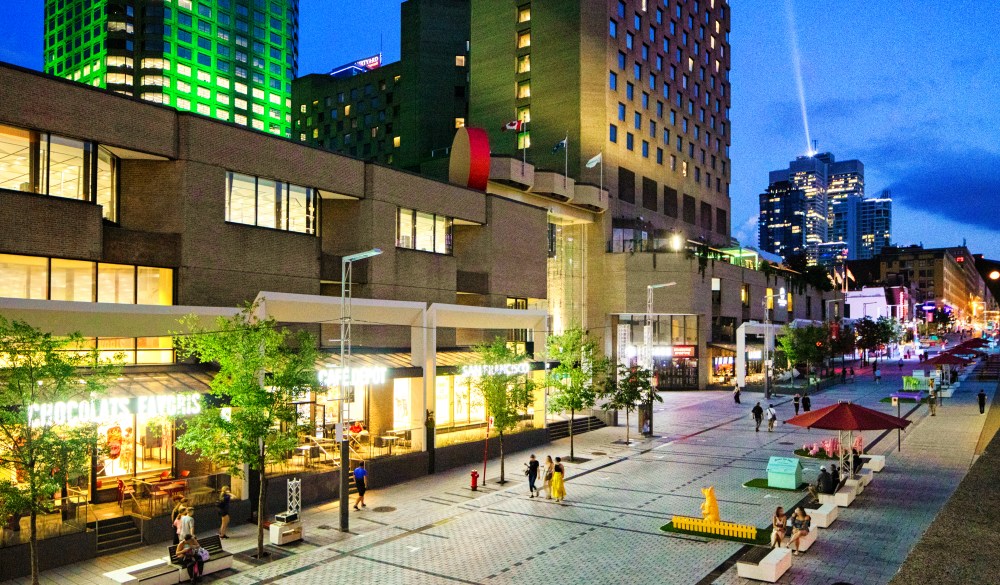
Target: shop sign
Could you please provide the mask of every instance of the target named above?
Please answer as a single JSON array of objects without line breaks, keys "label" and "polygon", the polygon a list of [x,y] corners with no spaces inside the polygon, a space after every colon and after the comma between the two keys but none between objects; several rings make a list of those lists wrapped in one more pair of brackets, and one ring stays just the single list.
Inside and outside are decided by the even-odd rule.
[{"label": "shop sign", "polygon": [[201,393],[183,393],[156,396],[124,397],[113,397],[75,401],[63,401],[54,403],[34,404],[29,407],[28,418],[30,425],[73,425],[106,422],[122,416],[156,417],[161,416],[191,416],[201,412]]},{"label": "shop sign", "polygon": [[515,375],[528,374],[530,371],[530,363],[526,362],[518,364],[480,365],[464,366],[461,369],[461,374],[468,377],[479,378],[485,375]]},{"label": "shop sign", "polygon": [[319,383],[323,386],[336,387],[346,386],[354,387],[385,383],[387,378],[387,367],[371,367],[345,368],[335,367],[318,371],[317,375]]},{"label": "shop sign", "polygon": [[673,346],[673,357],[678,358],[694,358],[696,351],[696,346]]},{"label": "shop sign", "polygon": [[747,352],[747,358],[750,360],[758,360],[762,359],[763,355],[761,350],[751,350]]}]

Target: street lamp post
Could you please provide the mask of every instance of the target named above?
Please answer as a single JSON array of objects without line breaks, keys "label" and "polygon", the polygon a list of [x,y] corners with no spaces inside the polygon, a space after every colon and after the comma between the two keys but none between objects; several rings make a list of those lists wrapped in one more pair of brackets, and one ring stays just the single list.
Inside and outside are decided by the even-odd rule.
[{"label": "street lamp post", "polygon": [[776,337],[772,334],[770,320],[770,309],[768,305],[768,301],[773,298],[777,297],[779,306],[784,307],[787,305],[787,296],[784,288],[782,286],[777,294],[765,294],[762,303],[764,310],[764,324],[765,328],[764,345],[764,373],[765,399],[770,399],[770,384],[771,366],[770,347],[768,341],[771,340],[772,346]]},{"label": "street lamp post", "polygon": [[340,531],[349,532],[349,467],[350,463],[349,442],[345,426],[345,413],[346,397],[345,384],[351,384],[351,323],[352,275],[354,262],[380,255],[383,251],[377,247],[367,251],[344,256],[341,262],[341,282],[340,355],[340,374],[339,378],[340,402],[338,422],[336,428],[336,439],[340,448],[340,502],[339,506],[340,520]]},{"label": "street lamp post", "polygon": [[[654,367],[654,362],[652,354],[652,346],[653,326],[652,322],[653,304],[653,289],[672,287],[676,285],[676,282],[647,285],[647,298],[644,330],[643,332],[644,336],[643,367],[647,368],[652,374]],[[652,408],[652,401],[649,402],[648,409],[649,434],[653,433]]]}]

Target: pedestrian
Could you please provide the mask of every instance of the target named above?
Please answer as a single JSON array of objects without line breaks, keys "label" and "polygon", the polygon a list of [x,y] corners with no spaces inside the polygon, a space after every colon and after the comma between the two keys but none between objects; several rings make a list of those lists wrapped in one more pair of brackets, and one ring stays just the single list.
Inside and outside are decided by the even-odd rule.
[{"label": "pedestrian", "polygon": [[196,534],[195,530],[194,507],[186,507],[184,513],[180,517],[180,535],[188,535],[195,536]]},{"label": "pedestrian", "polygon": [[825,466],[821,466],[820,471],[815,484],[807,486],[808,492],[813,498],[812,503],[819,503],[819,494],[832,494],[836,491],[833,489],[834,481],[832,475],[830,474]]},{"label": "pedestrian", "polygon": [[222,540],[228,538],[227,531],[230,519],[230,514],[229,510],[231,498],[230,489],[228,486],[223,486],[220,491],[219,501],[217,503],[218,512],[220,517],[220,523],[219,536]]},{"label": "pedestrian", "polygon": [[800,408],[801,396],[800,394],[796,393],[793,397],[793,404],[796,417],[799,413]]},{"label": "pedestrian", "polygon": [[841,380],[842,384],[846,384],[847,375],[847,371],[846,368],[842,368],[841,371]]},{"label": "pedestrian", "polygon": [[809,412],[811,409],[811,399],[806,392],[802,397],[801,401],[802,407],[804,412]]},{"label": "pedestrian", "polygon": [[898,367],[899,371],[902,371],[904,364],[902,357],[898,362]]},{"label": "pedestrian", "polygon": [[929,395],[927,400],[931,416],[936,416],[937,404],[937,392],[935,388],[933,382],[933,378],[929,382]]},{"label": "pedestrian", "polygon": [[855,383],[855,371],[853,367],[851,367],[850,369],[849,367],[849,372],[852,384]]},{"label": "pedestrian", "polygon": [[763,417],[763,409],[758,401],[751,411],[752,417],[755,422],[755,432],[759,432],[759,429],[762,423]]},{"label": "pedestrian", "polygon": [[977,395],[980,413],[985,415],[985,409],[987,398],[985,391],[982,388]]},{"label": "pedestrian", "polygon": [[785,534],[787,516],[784,510],[780,505],[773,514],[772,521],[771,548],[780,548]]},{"label": "pedestrian", "polygon": [[562,502],[566,495],[564,475],[565,471],[560,457],[556,457],[551,484],[552,496],[556,502]]},{"label": "pedestrian", "polygon": [[811,517],[807,515],[804,508],[800,506],[796,510],[791,519],[793,531],[788,544],[789,548],[793,548],[793,555],[799,555],[798,545],[801,539],[805,537],[809,532],[811,523]]},{"label": "pedestrian", "polygon": [[358,496],[354,506],[354,510],[359,510],[359,504],[361,508],[367,507],[364,501],[365,495],[367,488],[367,480],[368,474],[365,468],[365,461],[360,461],[354,471],[355,485]]},{"label": "pedestrian", "polygon": [[741,389],[738,382],[734,383],[733,396],[735,404],[741,404],[740,397],[741,393]]},{"label": "pedestrian", "polygon": [[171,524],[174,528],[173,543],[175,545],[179,544],[181,540],[180,516],[184,515],[184,511],[188,506],[188,501],[186,497],[182,496],[179,497],[175,496],[175,506],[171,512]]},{"label": "pedestrian", "polygon": [[197,541],[193,534],[186,534],[183,539],[176,548],[175,555],[181,559],[182,566],[186,569],[191,583],[197,583],[203,573],[205,560],[202,551],[204,550]]},{"label": "pedestrian", "polygon": [[769,404],[767,411],[768,428],[768,432],[772,432],[776,422],[776,412],[773,406],[773,404]]},{"label": "pedestrian", "polygon": [[535,484],[538,475],[540,464],[533,453],[526,464],[526,474],[528,479],[530,498],[535,498],[538,494],[538,490]]},{"label": "pedestrian", "polygon": [[880,384],[881,378],[881,369],[877,366],[876,365],[874,372],[874,378],[876,385]]},{"label": "pedestrian", "polygon": [[543,486],[547,495],[547,499],[552,499],[552,481],[554,473],[554,463],[551,456],[547,456],[546,459],[544,479]]}]

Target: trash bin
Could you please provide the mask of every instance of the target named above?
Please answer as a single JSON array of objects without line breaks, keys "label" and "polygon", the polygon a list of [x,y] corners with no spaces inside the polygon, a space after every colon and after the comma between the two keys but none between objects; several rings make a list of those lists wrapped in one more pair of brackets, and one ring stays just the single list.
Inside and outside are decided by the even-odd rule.
[{"label": "trash bin", "polygon": [[802,467],[800,461],[796,458],[771,456],[767,467],[768,481],[768,487],[788,489],[798,489],[802,482]]}]

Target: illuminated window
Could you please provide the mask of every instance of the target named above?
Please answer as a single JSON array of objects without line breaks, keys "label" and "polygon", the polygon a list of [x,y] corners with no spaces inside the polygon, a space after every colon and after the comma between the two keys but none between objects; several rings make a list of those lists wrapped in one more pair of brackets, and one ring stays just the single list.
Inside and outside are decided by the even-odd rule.
[{"label": "illuminated window", "polygon": [[523,31],[518,33],[517,42],[517,48],[525,48],[530,46],[531,40],[530,31]]},{"label": "illuminated window", "polygon": [[517,119],[524,123],[527,123],[531,121],[531,114],[529,106],[522,106],[517,109]]},{"label": "illuminated window", "polygon": [[525,80],[517,83],[517,90],[516,97],[520,99],[521,98],[529,98],[531,94],[530,85],[530,80]]},{"label": "illuminated window", "polygon": [[766,307],[769,311],[774,309],[774,292],[773,288],[768,287],[765,292],[766,296]]},{"label": "illuminated window", "polygon": [[401,136],[395,136],[393,139],[393,146],[397,148],[399,147],[401,142],[400,137]]},{"label": "illuminated window", "polygon": [[227,176],[226,221],[301,233],[316,234],[318,195],[316,190],[287,183],[229,172]]},{"label": "illuminated window", "polygon": [[531,15],[530,5],[526,5],[518,8],[518,18],[517,22],[522,23],[530,21]]},{"label": "illuminated window", "polygon": [[452,254],[452,239],[453,219],[448,217],[399,207],[397,219],[397,247],[441,254]]},{"label": "illuminated window", "polygon": [[465,126],[465,118],[457,117],[459,118],[455,118],[455,128],[461,128]]},{"label": "illuminated window", "polygon": [[517,73],[525,73],[530,72],[531,68],[530,63],[530,54],[526,54],[518,57],[517,60]]},{"label": "illuminated window", "polygon": [[466,60],[464,55],[456,55],[455,60],[455,65],[458,67],[464,67],[466,63]]}]

